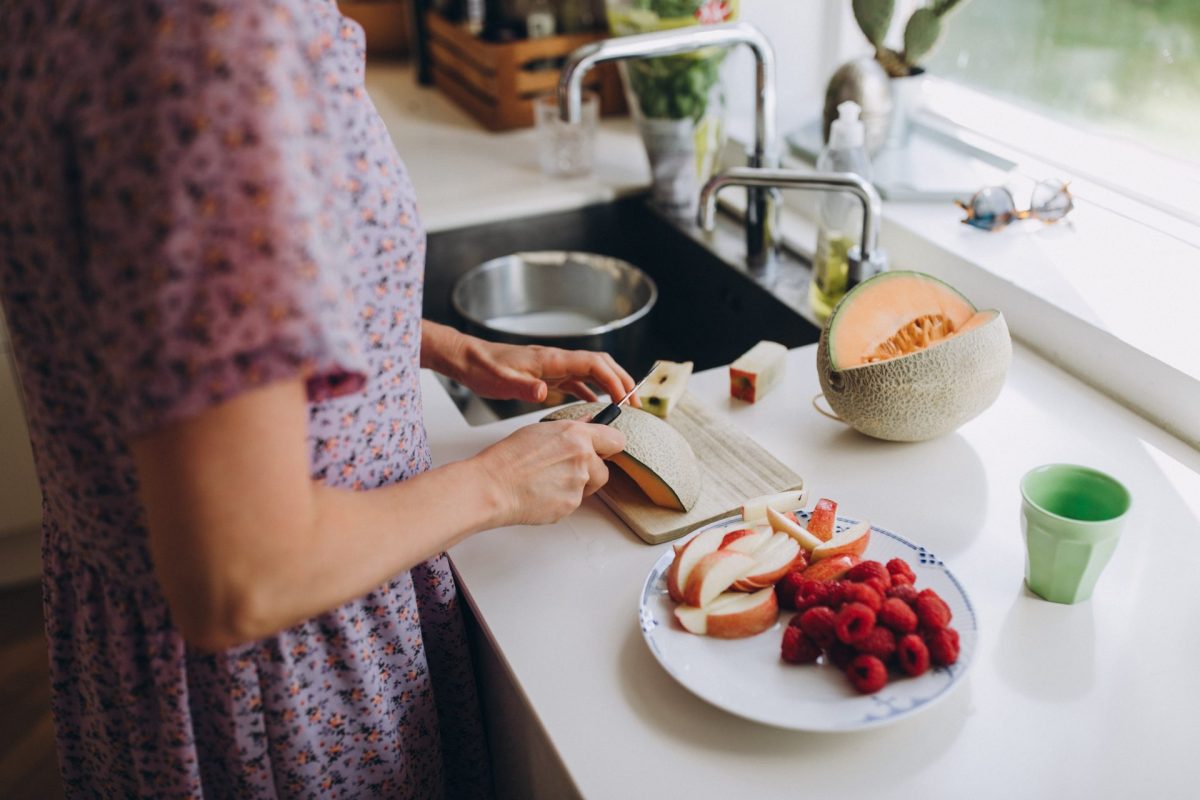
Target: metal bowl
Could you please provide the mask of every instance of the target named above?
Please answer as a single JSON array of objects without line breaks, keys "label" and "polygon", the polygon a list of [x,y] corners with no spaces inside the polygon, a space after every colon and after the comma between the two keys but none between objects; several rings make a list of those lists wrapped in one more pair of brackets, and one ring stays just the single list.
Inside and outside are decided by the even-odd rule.
[{"label": "metal bowl", "polygon": [[450,300],[469,332],[491,340],[519,344],[540,344],[577,349],[604,350],[620,357],[636,344],[640,329],[657,300],[657,285],[643,271],[621,259],[586,252],[543,251],[518,253],[490,260],[471,269],[456,282]]}]

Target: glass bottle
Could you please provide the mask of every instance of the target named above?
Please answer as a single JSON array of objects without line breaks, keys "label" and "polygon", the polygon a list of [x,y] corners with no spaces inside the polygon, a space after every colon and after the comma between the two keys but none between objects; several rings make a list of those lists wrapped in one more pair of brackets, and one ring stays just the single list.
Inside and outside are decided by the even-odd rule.
[{"label": "glass bottle", "polygon": [[[849,282],[849,254],[862,232],[862,208],[858,199],[846,192],[827,192],[822,200],[809,294],[810,306],[819,321],[824,322],[847,291]],[[857,174],[869,181],[871,177],[871,166],[864,144],[864,128],[859,118],[860,108],[856,102],[846,101],[838,106],[839,116],[831,125],[829,142],[818,157],[816,169],[822,172],[849,172]]]}]

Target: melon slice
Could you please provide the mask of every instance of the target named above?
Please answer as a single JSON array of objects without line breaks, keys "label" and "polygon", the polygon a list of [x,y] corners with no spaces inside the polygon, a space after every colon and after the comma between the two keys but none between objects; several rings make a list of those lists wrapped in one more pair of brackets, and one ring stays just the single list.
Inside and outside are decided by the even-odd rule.
[{"label": "melon slice", "polygon": [[923,441],[952,431],[990,406],[1002,387],[1011,359],[1011,340],[1002,314],[995,310],[979,311],[961,294],[937,278],[916,272],[887,272],[871,278],[850,291],[834,311],[821,334],[817,356],[819,377],[825,397],[834,412],[855,429],[878,438],[897,441]]},{"label": "melon slice", "polygon": [[[690,510],[699,498],[701,483],[700,466],[689,444],[677,430],[658,417],[639,409],[626,407],[611,425],[626,434],[626,449],[610,458],[609,462],[627,474],[655,505],[682,512]],[[584,403],[561,407],[543,418],[547,421],[562,419],[588,419],[605,407],[604,403]]]},{"label": "melon slice", "polygon": [[764,340],[759,342],[732,363],[729,368],[731,397],[753,403],[762,399],[783,377],[786,367],[787,348],[780,343]]},{"label": "melon slice", "polygon": [[638,393],[643,409],[661,418],[667,418],[669,414],[681,401],[693,369],[693,361],[679,363],[667,361],[660,361],[654,373]]}]

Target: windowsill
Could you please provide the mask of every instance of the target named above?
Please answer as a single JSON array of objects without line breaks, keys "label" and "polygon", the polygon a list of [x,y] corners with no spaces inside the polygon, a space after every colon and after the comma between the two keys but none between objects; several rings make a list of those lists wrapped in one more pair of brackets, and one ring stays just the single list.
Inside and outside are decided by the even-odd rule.
[{"label": "windowsill", "polygon": [[[1200,449],[1200,317],[1187,305],[1200,294],[1200,246],[1177,233],[1188,222],[1172,217],[1170,233],[1145,221],[1163,212],[1146,207],[1144,215],[1128,213],[1134,198],[1120,198],[1123,209],[1114,208],[1111,191],[1096,203],[1087,192],[1076,192],[1076,207],[1067,220],[1052,227],[1030,220],[990,234],[961,224],[961,212],[949,202],[885,201],[881,243],[888,253],[891,268],[921,270],[951,282],[981,307],[1001,308],[1016,339]],[[818,194],[785,191],[784,243],[804,256],[812,256]],[[1054,176],[1043,167],[1023,158],[1014,173],[1024,179]],[[811,170],[804,162],[784,157],[785,166]],[[731,164],[740,158],[740,144],[728,152]],[[728,199],[740,202],[740,193],[732,192]],[[734,137],[744,133],[734,124]]]}]

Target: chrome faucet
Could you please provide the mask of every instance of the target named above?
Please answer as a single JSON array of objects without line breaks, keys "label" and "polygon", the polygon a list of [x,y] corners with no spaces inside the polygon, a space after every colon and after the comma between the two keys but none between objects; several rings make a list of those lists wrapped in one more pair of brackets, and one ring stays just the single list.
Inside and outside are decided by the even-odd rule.
[{"label": "chrome faucet", "polygon": [[851,251],[849,282],[853,285],[887,268],[887,256],[878,243],[879,224],[882,217],[881,200],[877,190],[867,181],[855,173],[827,172],[805,172],[792,169],[740,167],[728,169],[710,178],[701,191],[698,223],[706,232],[714,228],[717,194],[723,187],[735,185],[762,188],[799,189],[848,192],[858,198],[863,207],[863,225],[860,246]]},{"label": "chrome faucet", "polygon": [[[675,55],[711,47],[725,47],[744,44],[750,47],[756,60],[755,83],[755,141],[747,160],[751,167],[773,167],[777,165],[776,138],[776,119],[775,56],[771,44],[759,29],[747,23],[728,23],[716,25],[702,25],[663,31],[610,38],[578,48],[569,55],[562,70],[557,90],[561,118],[568,123],[578,122],[581,114],[582,81],[585,74],[600,63],[627,59]],[[746,221],[748,261],[752,266],[764,264],[772,255],[770,215],[772,207],[769,192],[752,188],[748,190]]]}]

